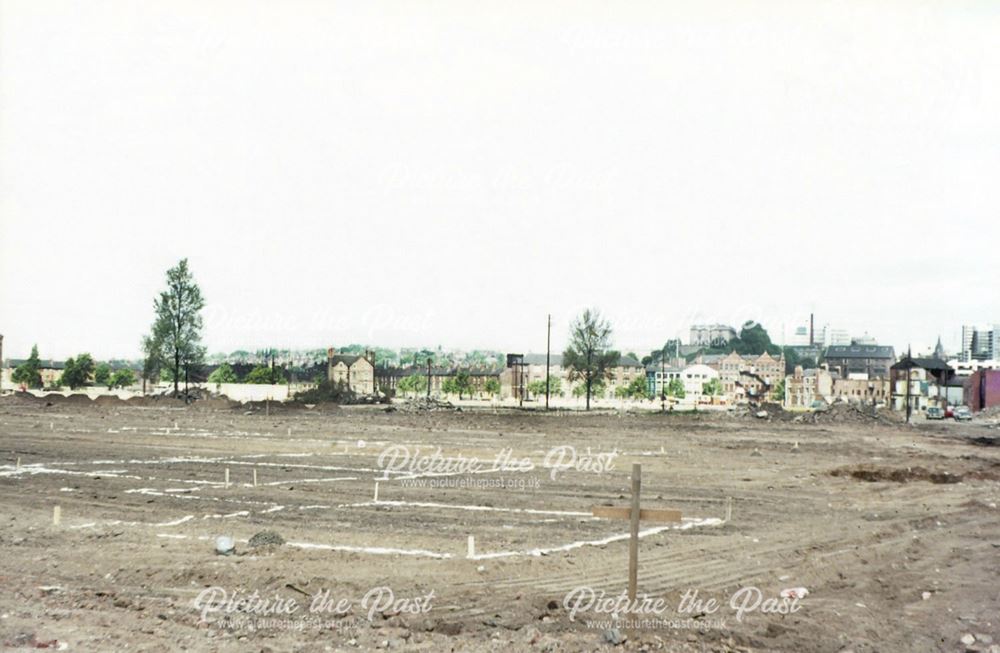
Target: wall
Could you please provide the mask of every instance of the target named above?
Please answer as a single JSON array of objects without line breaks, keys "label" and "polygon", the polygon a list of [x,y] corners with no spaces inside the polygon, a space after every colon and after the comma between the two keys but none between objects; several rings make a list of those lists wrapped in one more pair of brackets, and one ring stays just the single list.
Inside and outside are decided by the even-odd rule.
[{"label": "wall", "polygon": [[973,411],[977,411],[996,406],[1000,406],[1000,370],[979,370],[970,377],[965,390],[965,402]]}]

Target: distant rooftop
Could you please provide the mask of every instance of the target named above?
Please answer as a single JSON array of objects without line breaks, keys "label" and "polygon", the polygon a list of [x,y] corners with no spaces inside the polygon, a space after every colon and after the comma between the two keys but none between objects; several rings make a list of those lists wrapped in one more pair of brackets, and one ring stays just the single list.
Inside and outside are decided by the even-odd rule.
[{"label": "distant rooftop", "polygon": [[882,358],[895,359],[895,354],[893,346],[868,345],[832,345],[826,348],[825,358]]}]

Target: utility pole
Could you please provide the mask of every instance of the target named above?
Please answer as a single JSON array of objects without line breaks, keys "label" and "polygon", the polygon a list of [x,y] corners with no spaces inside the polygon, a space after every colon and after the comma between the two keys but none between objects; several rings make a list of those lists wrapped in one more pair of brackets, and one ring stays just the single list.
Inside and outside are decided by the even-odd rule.
[{"label": "utility pole", "polygon": [[907,362],[907,367],[905,370],[907,376],[906,381],[906,421],[909,425],[911,414],[911,408],[910,401],[912,368],[911,347],[908,345]]},{"label": "utility pole", "polygon": [[[661,408],[664,413],[666,412],[666,391],[665,360],[667,349],[665,345],[661,353],[661,375],[660,379],[661,391]],[[654,384],[654,392],[655,390],[655,382]]]},{"label": "utility pole", "polygon": [[546,365],[546,385],[545,406],[546,412],[549,408],[550,386],[550,363],[551,341],[551,314],[548,315],[547,330],[547,342]]},{"label": "utility pole", "polygon": [[431,369],[432,361],[431,357],[428,357],[426,362],[427,364],[427,380],[426,397],[429,401],[431,394]]}]

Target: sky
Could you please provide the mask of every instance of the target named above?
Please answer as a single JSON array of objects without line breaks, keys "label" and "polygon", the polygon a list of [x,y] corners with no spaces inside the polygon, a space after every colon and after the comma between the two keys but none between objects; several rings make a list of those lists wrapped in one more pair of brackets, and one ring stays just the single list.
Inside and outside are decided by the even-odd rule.
[{"label": "sky", "polygon": [[642,353],[687,332],[691,323],[760,321],[778,342],[809,317],[902,348],[932,346],[938,336],[954,352],[964,323],[1000,323],[1000,4],[988,1],[678,2],[409,2],[100,1],[0,0],[0,325],[6,357],[24,357],[36,342],[44,359],[90,352],[97,358],[137,357],[168,268],[186,256],[206,299],[204,344],[213,352],[269,347],[316,348],[349,343],[544,352],[547,314],[553,315],[553,349],[565,346],[569,322],[586,307],[597,307],[613,323],[617,347]]}]

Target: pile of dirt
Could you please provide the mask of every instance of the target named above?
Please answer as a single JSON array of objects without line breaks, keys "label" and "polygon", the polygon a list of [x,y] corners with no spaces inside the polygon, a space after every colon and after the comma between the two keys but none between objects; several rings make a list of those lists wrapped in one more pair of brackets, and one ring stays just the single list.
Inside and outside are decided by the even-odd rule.
[{"label": "pile of dirt", "polygon": [[798,416],[802,419],[795,419],[796,422],[811,423],[868,423],[899,424],[900,418],[887,409],[874,409],[869,406],[862,406],[844,403],[835,403],[825,409]]},{"label": "pile of dirt", "polygon": [[459,409],[450,402],[438,400],[433,398],[421,397],[420,398],[410,399],[403,403],[394,405],[394,407],[403,412],[445,411],[455,411]]},{"label": "pile of dirt", "polygon": [[238,408],[242,406],[239,402],[230,399],[224,395],[207,398],[195,402],[192,406],[199,409],[208,410],[230,410]]},{"label": "pile of dirt", "polygon": [[0,405],[15,407],[37,407],[46,405],[45,399],[36,396],[30,393],[24,392],[13,392],[15,393],[3,395],[0,399]]},{"label": "pile of dirt", "polygon": [[126,405],[133,407],[157,407],[161,408],[176,407],[183,407],[188,404],[182,399],[178,399],[167,395],[148,395],[133,397],[125,401]]},{"label": "pile of dirt", "polygon": [[900,483],[905,483],[913,481],[928,481],[935,484],[948,484],[960,482],[964,476],[960,474],[955,474],[945,471],[934,471],[921,467],[892,468],[869,465],[858,465],[860,466],[839,468],[830,472],[831,476],[838,477],[843,476],[866,482],[877,482],[884,481]]}]

